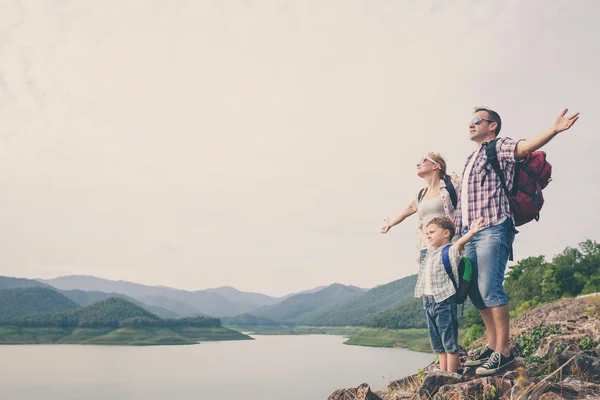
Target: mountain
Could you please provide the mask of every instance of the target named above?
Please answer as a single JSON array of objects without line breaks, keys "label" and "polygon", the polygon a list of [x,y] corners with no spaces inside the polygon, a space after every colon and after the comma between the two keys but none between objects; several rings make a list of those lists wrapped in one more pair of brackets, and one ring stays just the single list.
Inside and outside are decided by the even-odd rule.
[{"label": "mountain", "polygon": [[363,325],[371,318],[380,311],[409,302],[414,298],[414,288],[416,284],[417,276],[416,274],[374,288],[362,293],[343,302],[333,305],[326,309],[321,309],[320,313],[312,313],[296,320],[296,322],[307,325],[322,326],[334,326]]},{"label": "mountain", "polygon": [[137,305],[162,318],[178,318],[182,316],[168,309],[142,302],[125,295],[118,293],[108,293],[97,291],[86,291],[74,289],[75,290],[60,290],[60,292],[81,306],[87,306],[107,299],[112,297],[125,299],[126,300]]},{"label": "mountain", "polygon": [[72,310],[52,313],[48,312],[41,314],[39,313],[12,320],[11,324],[23,326],[48,327],[56,326],[65,327],[73,326],[90,328],[103,327],[110,327],[117,328],[122,322],[134,319],[148,323],[160,323],[161,319],[157,316],[142,308],[124,299],[111,297],[105,300],[83,307]]},{"label": "mountain", "polygon": [[114,323],[118,326],[118,322],[132,318],[145,318],[151,320],[159,321],[161,319],[154,314],[124,299],[112,297],[100,302],[93,303],[89,306],[81,308],[72,313],[78,317],[80,325],[98,325],[102,326]]},{"label": "mountain", "polygon": [[7,289],[17,288],[38,287],[51,287],[51,286],[36,280],[21,278],[17,278],[4,276],[0,276],[0,290]]},{"label": "mountain", "polygon": [[[89,291],[96,291],[121,293],[140,301],[152,301],[159,306],[181,315],[233,316],[249,312],[257,308],[249,304],[235,302],[218,293],[204,290],[194,291],[187,291],[161,286],[149,286],[126,281],[113,281],[91,276],[70,275],[47,280],[38,280],[62,290],[68,290],[77,289]],[[192,309],[186,306],[181,308],[169,308],[163,303],[159,303],[157,299],[151,300],[151,296],[156,296],[173,299],[192,307]],[[251,296],[254,302],[257,297]]]},{"label": "mountain", "polygon": [[311,289],[309,289],[293,293],[288,294],[283,296],[279,298],[277,302],[283,302],[281,301],[288,299],[286,298],[292,297],[299,294],[310,293],[314,293],[326,288],[328,286],[321,286]]},{"label": "mountain", "polygon": [[187,303],[165,296],[151,295],[141,296],[139,300],[144,303],[154,307],[158,307],[174,312],[183,317],[202,315],[196,308]]},{"label": "mountain", "polygon": [[6,321],[18,318],[41,313],[53,313],[74,310],[80,307],[77,304],[62,294],[51,288],[41,287],[27,287],[23,288],[16,288],[0,290],[0,321]]},{"label": "mountain", "polygon": [[282,300],[281,299],[258,293],[240,291],[232,287],[226,286],[224,287],[214,288],[204,290],[207,292],[211,292],[219,294],[223,296],[232,302],[246,304],[255,308],[267,305],[272,305]]},{"label": "mountain", "polygon": [[42,287],[57,290],[76,303],[81,306],[86,306],[98,301],[104,300],[110,297],[120,297],[132,302],[163,318],[176,318],[183,316],[168,309],[153,305],[149,305],[122,294],[118,293],[107,293],[98,291],[68,290],[59,290],[52,286],[41,282],[37,280],[0,276],[0,290],[14,288]]},{"label": "mountain", "polygon": [[223,326],[247,327],[272,326],[280,326],[280,323],[271,319],[264,317],[257,316],[250,314],[244,314],[234,317],[226,317],[221,319]]},{"label": "mountain", "polygon": [[321,290],[313,293],[304,293],[292,296],[283,301],[272,306],[262,307],[252,312],[256,315],[269,318],[277,321],[294,322],[298,321],[307,315],[312,314],[360,295],[364,291],[357,287],[338,284],[333,284]]}]

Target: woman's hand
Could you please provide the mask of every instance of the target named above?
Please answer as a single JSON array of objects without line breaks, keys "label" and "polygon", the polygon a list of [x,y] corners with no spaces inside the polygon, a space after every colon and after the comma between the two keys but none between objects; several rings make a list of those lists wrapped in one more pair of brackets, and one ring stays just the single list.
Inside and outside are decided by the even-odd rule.
[{"label": "woman's hand", "polygon": [[388,232],[390,228],[388,219],[386,217],[384,220],[385,224],[386,225],[381,228],[381,233],[384,234]]}]

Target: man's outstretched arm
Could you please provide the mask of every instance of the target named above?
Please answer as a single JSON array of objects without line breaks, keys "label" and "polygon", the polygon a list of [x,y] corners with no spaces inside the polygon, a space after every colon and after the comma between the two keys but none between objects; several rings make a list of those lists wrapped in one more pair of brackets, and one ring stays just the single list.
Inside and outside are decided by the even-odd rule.
[{"label": "man's outstretched arm", "polygon": [[524,158],[528,154],[539,149],[545,145],[559,133],[568,129],[576,122],[579,117],[579,112],[566,117],[565,116],[568,110],[569,109],[564,109],[562,113],[557,118],[553,126],[546,131],[528,140],[522,140],[517,143],[515,150],[515,159],[519,160]]}]

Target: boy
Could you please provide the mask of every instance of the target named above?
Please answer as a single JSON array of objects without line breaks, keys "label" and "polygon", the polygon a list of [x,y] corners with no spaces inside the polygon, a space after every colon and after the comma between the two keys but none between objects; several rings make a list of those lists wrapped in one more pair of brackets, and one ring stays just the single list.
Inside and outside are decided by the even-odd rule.
[{"label": "boy", "polygon": [[[457,372],[459,367],[457,309],[455,295],[456,291],[453,284],[445,270],[442,260],[442,249],[451,243],[455,232],[454,222],[445,217],[436,217],[429,222],[426,228],[428,247],[426,256],[420,266],[418,278],[415,290],[415,297],[423,297],[423,301],[429,330],[431,344],[433,351],[439,354],[441,371]],[[479,218],[471,224],[470,230],[453,244],[449,250],[449,257],[455,279],[458,283],[458,266],[462,258],[460,254],[466,243],[470,241],[476,233],[483,229],[483,219]]]}]

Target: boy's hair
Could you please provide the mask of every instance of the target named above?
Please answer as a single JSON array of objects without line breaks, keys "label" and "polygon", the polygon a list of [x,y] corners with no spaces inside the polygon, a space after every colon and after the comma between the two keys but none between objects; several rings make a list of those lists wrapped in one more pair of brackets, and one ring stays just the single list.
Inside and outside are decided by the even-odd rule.
[{"label": "boy's hair", "polygon": [[455,227],[452,221],[446,217],[435,217],[431,219],[427,225],[428,226],[432,224],[436,225],[444,230],[449,230],[450,232],[449,240],[451,241],[453,238],[455,234]]}]

